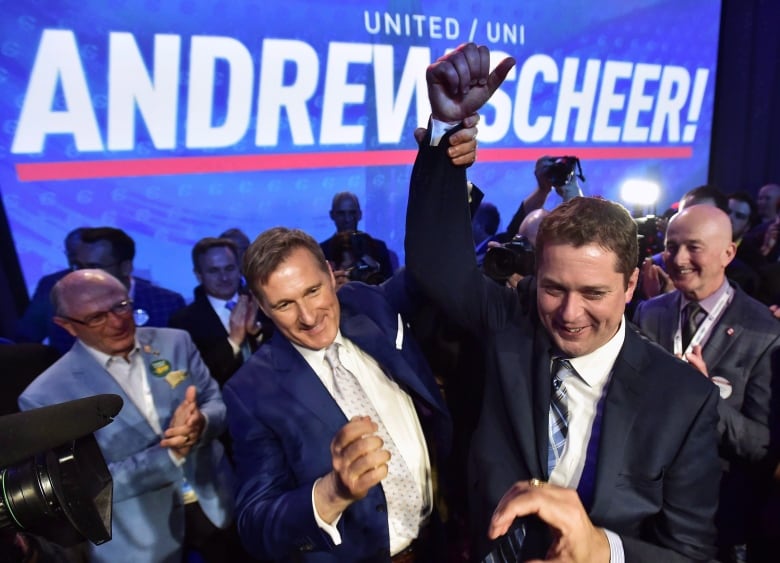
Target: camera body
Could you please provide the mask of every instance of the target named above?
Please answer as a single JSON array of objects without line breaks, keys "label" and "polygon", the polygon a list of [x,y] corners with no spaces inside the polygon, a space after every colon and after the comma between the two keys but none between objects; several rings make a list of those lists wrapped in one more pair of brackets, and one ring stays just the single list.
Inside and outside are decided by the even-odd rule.
[{"label": "camera body", "polygon": [[647,258],[664,251],[664,234],[665,228],[662,223],[663,219],[652,215],[645,216],[633,219],[637,225],[639,252],[639,266]]},{"label": "camera body", "polygon": [[347,270],[348,278],[353,281],[358,281],[372,285],[378,285],[385,281],[385,277],[381,272],[381,264],[372,257],[373,240],[367,233],[359,231],[349,233],[349,243],[341,250],[347,252],[351,255],[354,262]]},{"label": "camera body", "polygon": [[356,264],[347,270],[348,274],[348,278],[352,281],[359,281],[371,285],[378,285],[385,281],[384,277],[380,271],[380,265],[373,260],[370,261],[374,264],[369,263],[367,259],[371,257],[364,256],[364,258],[359,259]]},{"label": "camera body", "polygon": [[483,270],[486,275],[495,281],[504,282],[513,274],[519,274],[524,276],[533,274],[535,270],[535,253],[533,247],[527,237],[519,235],[501,246],[489,248],[483,262]]},{"label": "camera body", "polygon": [[545,179],[549,181],[552,186],[559,188],[569,183],[573,178],[575,174],[575,170],[579,167],[579,159],[575,156],[561,156],[557,157],[551,157],[552,163],[547,165],[544,174]]}]

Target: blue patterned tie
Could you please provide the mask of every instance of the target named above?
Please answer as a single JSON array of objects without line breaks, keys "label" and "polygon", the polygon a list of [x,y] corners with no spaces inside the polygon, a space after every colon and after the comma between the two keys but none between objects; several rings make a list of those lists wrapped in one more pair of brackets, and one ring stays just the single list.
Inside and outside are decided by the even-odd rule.
[{"label": "blue patterned tie", "polygon": [[567,393],[564,381],[568,376],[575,372],[569,361],[562,358],[554,358],[553,363],[552,389],[549,414],[548,478],[564,453],[568,431],[568,418],[569,414],[568,407]]}]

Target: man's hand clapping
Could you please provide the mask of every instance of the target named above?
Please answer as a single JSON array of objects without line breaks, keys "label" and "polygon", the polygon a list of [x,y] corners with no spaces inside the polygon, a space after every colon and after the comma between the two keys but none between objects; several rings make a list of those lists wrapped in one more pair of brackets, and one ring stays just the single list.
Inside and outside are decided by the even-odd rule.
[{"label": "man's hand clapping", "polygon": [[194,445],[198,442],[205,427],[205,418],[199,409],[196,400],[197,390],[195,386],[189,386],[186,391],[185,397],[175,411],[168,428],[164,433],[164,439],[160,442],[160,446],[170,448],[178,458],[186,457]]}]

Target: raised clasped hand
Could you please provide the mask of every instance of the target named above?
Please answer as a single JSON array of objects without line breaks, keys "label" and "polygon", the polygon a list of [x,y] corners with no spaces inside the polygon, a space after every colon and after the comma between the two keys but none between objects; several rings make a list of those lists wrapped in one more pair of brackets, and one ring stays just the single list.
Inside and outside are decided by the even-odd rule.
[{"label": "raised clasped hand", "polygon": [[491,73],[490,68],[490,52],[486,46],[478,46],[473,43],[466,43],[440,58],[428,67],[426,76],[433,117],[438,120],[452,123],[461,121],[479,110],[501,84],[515,63],[514,58],[508,57],[502,60]]}]

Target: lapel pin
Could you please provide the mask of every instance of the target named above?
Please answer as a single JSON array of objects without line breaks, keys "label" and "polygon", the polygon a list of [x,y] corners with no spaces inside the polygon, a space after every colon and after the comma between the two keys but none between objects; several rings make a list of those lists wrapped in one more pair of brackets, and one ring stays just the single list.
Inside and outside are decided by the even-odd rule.
[{"label": "lapel pin", "polygon": [[733,336],[734,332],[734,329],[731,327],[729,327],[728,329],[727,327],[726,334],[729,336]]}]

